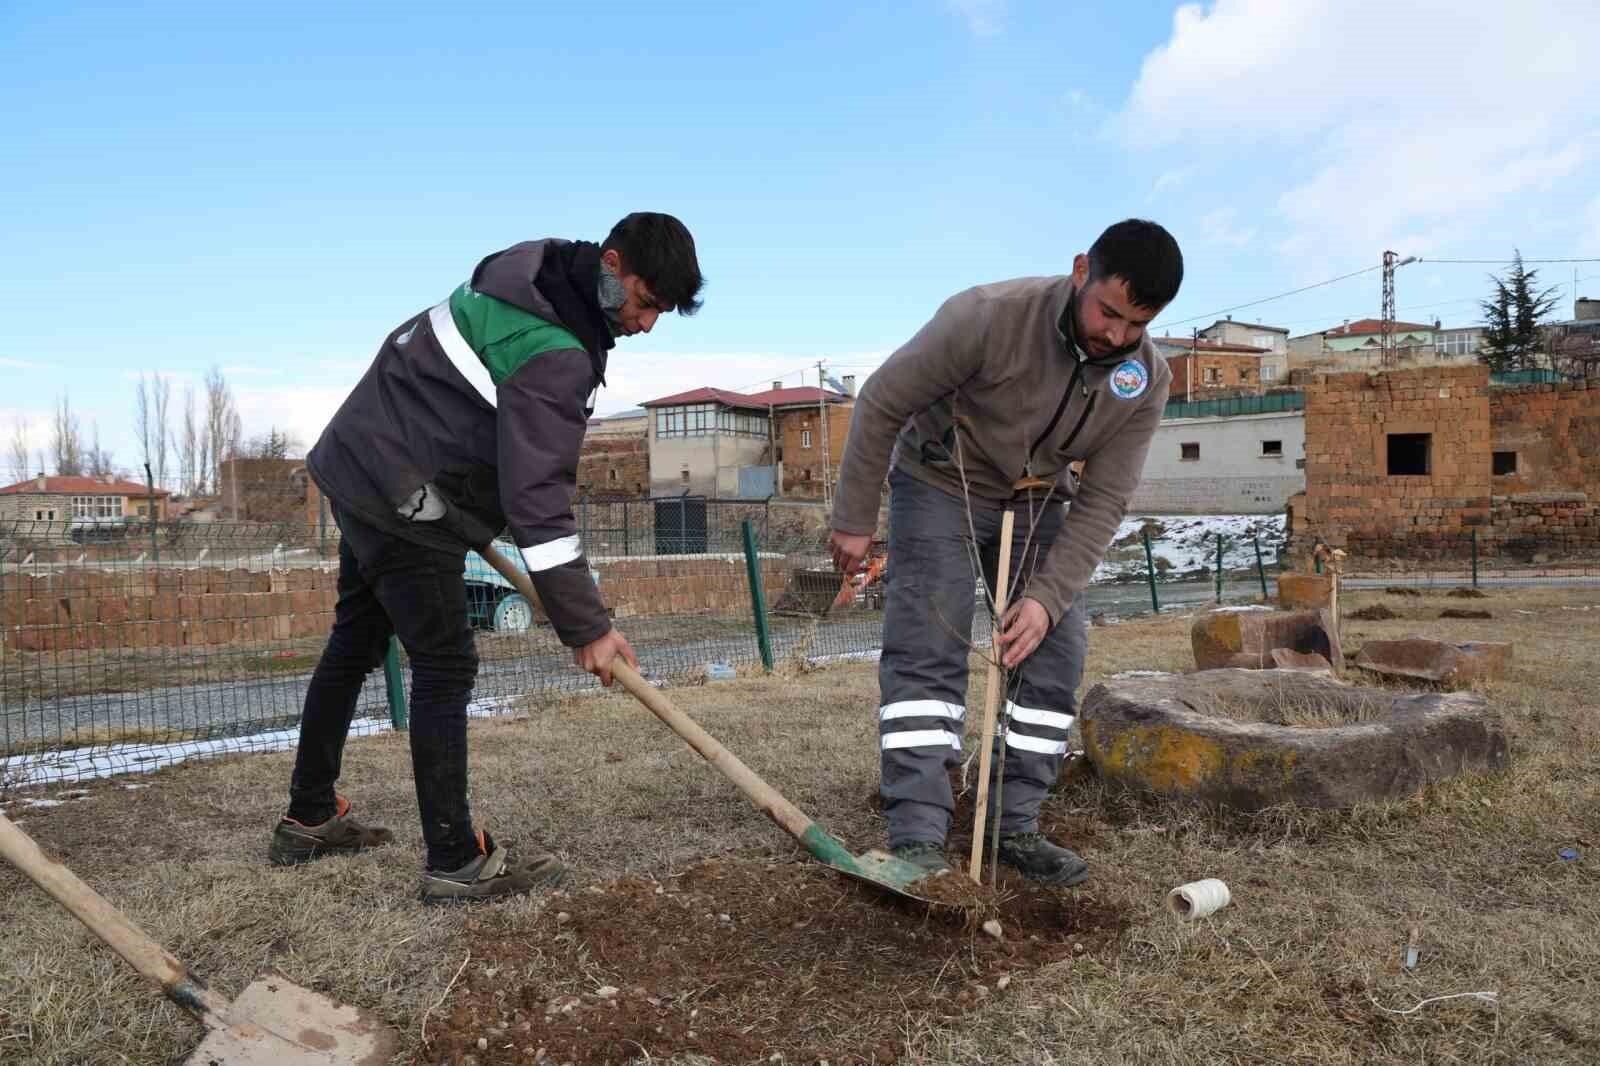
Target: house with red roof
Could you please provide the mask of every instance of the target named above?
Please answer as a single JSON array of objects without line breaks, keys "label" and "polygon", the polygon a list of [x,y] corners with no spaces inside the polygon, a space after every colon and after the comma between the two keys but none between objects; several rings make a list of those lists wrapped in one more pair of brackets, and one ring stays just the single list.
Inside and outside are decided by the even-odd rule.
[{"label": "house with red roof", "polygon": [[748,394],[709,385],[647,401],[650,485],[652,495],[698,495],[716,498],[763,498],[774,495],[825,498],[825,487],[835,480],[853,406],[852,379],[845,378],[846,393],[810,386],[786,388],[776,380],[768,390]]},{"label": "house with red roof", "polygon": [[167,520],[170,493],[161,489],[150,490],[147,486],[113,476],[40,476],[0,488],[0,521],[56,522],[78,526],[110,524],[130,519],[148,518],[153,506],[157,520]]}]

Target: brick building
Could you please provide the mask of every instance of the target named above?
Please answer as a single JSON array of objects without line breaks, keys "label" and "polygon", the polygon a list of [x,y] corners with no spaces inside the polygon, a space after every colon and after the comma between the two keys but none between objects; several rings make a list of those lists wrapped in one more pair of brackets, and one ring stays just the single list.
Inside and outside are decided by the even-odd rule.
[{"label": "brick building", "polygon": [[591,435],[586,437],[580,457],[577,475],[577,490],[580,497],[597,499],[641,498],[649,495],[650,477],[650,456],[648,434],[643,429],[635,435]]},{"label": "brick building", "polygon": [[1484,366],[1435,366],[1380,374],[1317,374],[1306,387],[1306,492],[1293,507],[1296,545],[1303,550],[1318,538],[1359,556],[1461,557],[1470,552],[1474,532],[1481,550],[1533,557],[1600,551],[1600,380],[1502,387],[1493,385]]},{"label": "brick building", "polygon": [[[775,457],[778,474],[778,495],[785,498],[823,500],[825,484],[836,485],[845,442],[848,436],[854,404],[853,395],[812,387],[783,388],[775,381],[773,390],[753,395],[750,399],[766,404],[771,413],[776,451]],[[853,379],[846,378],[846,388],[853,391]]]},{"label": "brick building", "polygon": [[1257,394],[1263,386],[1263,359],[1268,350],[1251,346],[1217,341],[1162,337],[1153,339],[1158,351],[1166,357],[1173,376],[1168,396],[1176,401],[1227,395]]}]

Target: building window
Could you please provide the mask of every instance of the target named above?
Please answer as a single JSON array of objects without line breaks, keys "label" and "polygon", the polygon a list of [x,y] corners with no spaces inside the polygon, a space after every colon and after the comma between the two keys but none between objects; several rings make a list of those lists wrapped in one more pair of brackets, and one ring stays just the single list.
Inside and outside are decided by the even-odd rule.
[{"label": "building window", "polygon": [[812,470],[809,468],[803,468],[801,475],[801,480],[805,482],[810,482],[812,479]]},{"label": "building window", "polygon": [[1220,383],[1221,377],[1221,369],[1213,366],[1204,368],[1204,381],[1208,383]]},{"label": "building window", "polygon": [[1428,476],[1431,471],[1431,434],[1425,433],[1389,434],[1387,438],[1387,471],[1390,476]]},{"label": "building window", "polygon": [[1250,381],[1250,369],[1247,367],[1241,367],[1239,370],[1239,381],[1242,383],[1246,383]]},{"label": "building window", "polygon": [[1252,342],[1253,346],[1268,350],[1273,350],[1273,339],[1272,335],[1266,334],[1258,334],[1253,336]]},{"label": "building window", "polygon": [[1263,382],[1272,381],[1276,379],[1276,366],[1264,365],[1261,369],[1261,377]]},{"label": "building window", "polygon": [[1281,457],[1283,454],[1282,440],[1264,440],[1262,443],[1262,457]]},{"label": "building window", "polygon": [[1437,354],[1459,356],[1472,354],[1478,349],[1475,343],[1475,331],[1471,330],[1441,332],[1435,335],[1434,347]]},{"label": "building window", "polygon": [[71,512],[73,518],[119,518],[123,516],[123,498],[119,496],[94,495],[71,497]]},{"label": "building window", "polygon": [[686,467],[681,470],[681,481],[683,485],[688,485],[690,481],[690,470]]},{"label": "building window", "polygon": [[1200,444],[1197,442],[1186,442],[1180,444],[1180,459],[1183,461],[1198,461],[1200,457]]},{"label": "building window", "polygon": [[803,450],[808,450],[812,448],[812,431],[808,429],[802,431],[801,438],[801,446]]},{"label": "building window", "polygon": [[609,467],[607,481],[614,483],[618,480],[616,469]]},{"label": "building window", "polygon": [[715,403],[705,403],[656,408],[656,436],[661,437],[703,436],[718,434],[764,437],[768,435],[768,420],[764,414],[734,410]]},{"label": "building window", "polygon": [[1492,472],[1494,476],[1502,476],[1513,475],[1517,473],[1517,453],[1513,451],[1495,451],[1492,455]]}]

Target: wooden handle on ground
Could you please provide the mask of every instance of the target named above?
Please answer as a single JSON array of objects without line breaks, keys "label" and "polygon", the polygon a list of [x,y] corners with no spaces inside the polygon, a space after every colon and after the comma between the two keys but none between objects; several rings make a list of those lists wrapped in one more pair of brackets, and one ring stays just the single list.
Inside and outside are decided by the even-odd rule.
[{"label": "wooden handle on ground", "polygon": [[991,656],[988,664],[979,763],[979,778],[975,809],[975,820],[969,867],[970,878],[976,883],[981,883],[982,854],[992,756],[991,752],[996,721],[1001,651],[999,640],[1002,620],[1007,605],[1011,549],[1014,527],[1014,512],[1008,508],[1003,514],[998,560]]},{"label": "wooden handle on ground", "polygon": [[193,980],[184,966],[105,899],[62,864],[44,854],[37,844],[13,823],[0,814],[0,853],[146,978],[158,984],[176,1002],[192,1012],[211,1029],[225,1025],[226,1002]]},{"label": "wooden handle on ground", "polygon": [[[688,743],[717,770],[738,787],[755,806],[796,839],[800,839],[814,823],[811,819],[786,799],[686,714],[676,708],[667,696],[644,679],[626,662],[618,656],[610,667],[614,678],[663,722]],[[491,546],[479,550],[480,554],[525,597],[533,603],[533,587],[529,577],[501,553]]]}]

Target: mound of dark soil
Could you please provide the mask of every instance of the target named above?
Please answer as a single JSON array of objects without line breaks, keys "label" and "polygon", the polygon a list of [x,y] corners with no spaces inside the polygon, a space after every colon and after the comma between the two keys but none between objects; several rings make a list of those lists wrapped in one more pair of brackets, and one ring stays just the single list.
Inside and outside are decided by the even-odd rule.
[{"label": "mound of dark soil", "polygon": [[1370,621],[1398,619],[1399,614],[1382,604],[1375,604],[1349,613],[1348,617],[1352,619]]}]

